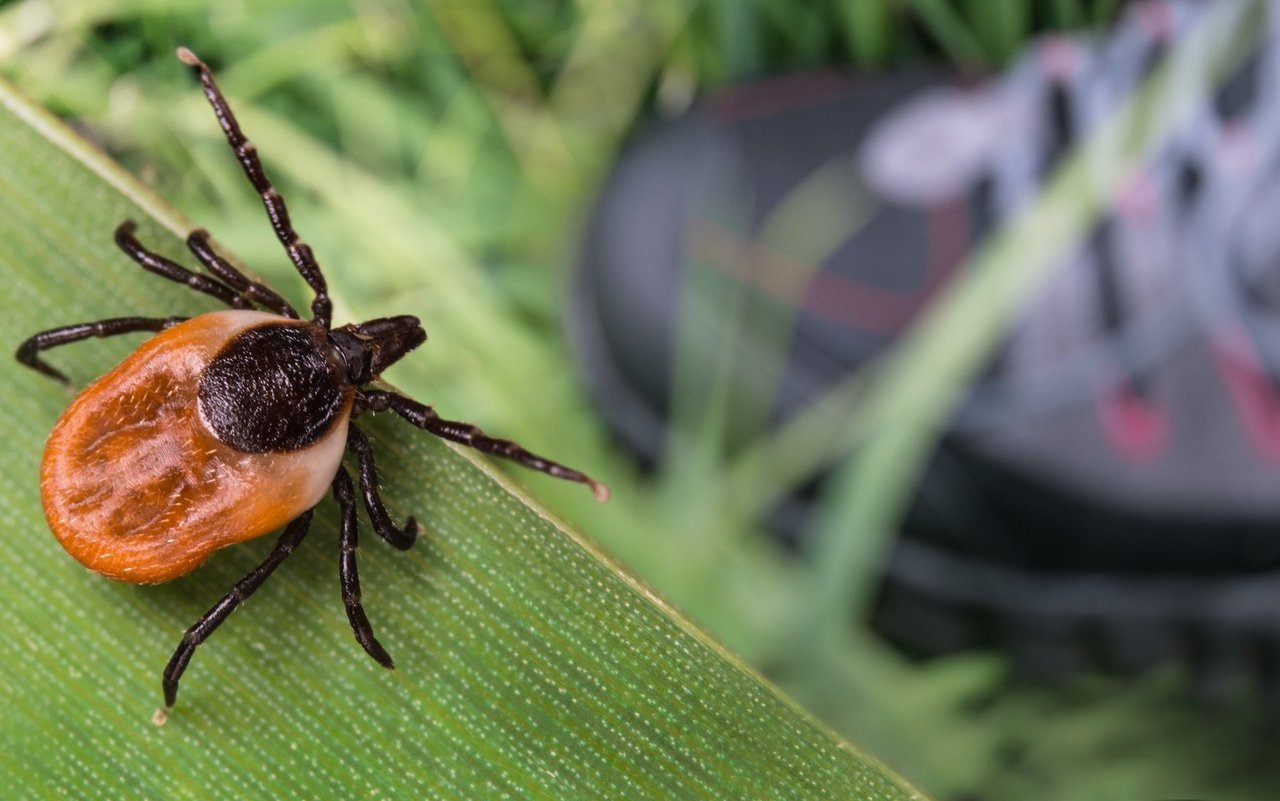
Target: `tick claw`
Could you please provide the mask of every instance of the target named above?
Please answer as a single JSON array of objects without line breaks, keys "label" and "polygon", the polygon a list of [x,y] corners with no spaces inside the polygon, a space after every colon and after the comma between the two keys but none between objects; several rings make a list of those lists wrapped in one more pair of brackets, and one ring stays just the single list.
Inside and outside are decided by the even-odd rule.
[{"label": "tick claw", "polygon": [[589,486],[593,494],[597,501],[602,503],[608,501],[611,496],[611,492],[607,485],[597,481],[589,480]]}]

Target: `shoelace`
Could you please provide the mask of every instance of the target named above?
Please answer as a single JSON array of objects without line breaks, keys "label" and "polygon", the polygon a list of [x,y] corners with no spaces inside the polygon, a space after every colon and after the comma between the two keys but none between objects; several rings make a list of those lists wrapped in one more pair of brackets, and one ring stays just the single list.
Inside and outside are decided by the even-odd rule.
[{"label": "shoelace", "polygon": [[[1086,239],[1068,253],[1012,331],[956,423],[961,430],[977,430],[1091,403],[1111,449],[1129,462],[1158,458],[1170,435],[1168,413],[1151,376],[1173,352],[1196,336],[1211,342],[1218,372],[1253,447],[1263,456],[1280,457],[1280,2],[1265,4],[1267,28],[1231,75],[1205,96],[1209,98],[1126,185]],[[1113,32],[1097,38],[1054,36],[1041,40],[992,88],[1014,127],[973,174],[966,210],[975,242],[1031,201],[1073,148],[1129,100],[1171,49],[1204,20],[1208,4],[1185,0],[1134,3]]]}]

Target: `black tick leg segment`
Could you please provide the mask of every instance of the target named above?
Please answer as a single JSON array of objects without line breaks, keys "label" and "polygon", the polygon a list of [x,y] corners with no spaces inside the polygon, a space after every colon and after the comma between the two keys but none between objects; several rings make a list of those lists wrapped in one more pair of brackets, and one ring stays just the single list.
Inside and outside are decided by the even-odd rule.
[{"label": "black tick leg segment", "polygon": [[59,346],[92,338],[102,338],[140,331],[159,332],[189,319],[184,317],[154,318],[124,317],[64,326],[37,333],[20,344],[15,355],[19,362],[66,385],[71,383],[67,376],[40,358],[38,352]]},{"label": "black tick leg segment", "polygon": [[310,247],[300,239],[292,225],[285,201],[267,177],[255,147],[244,135],[235,116],[223,96],[208,66],[186,47],[177,49],[178,58],[198,71],[206,98],[212,107],[227,140],[248,179],[262,199],[274,231],[300,274],[315,293],[312,308],[314,321],[326,329],[330,327],[332,308],[325,280]]},{"label": "black tick leg segment", "polygon": [[188,629],[165,669],[163,676],[163,688],[166,707],[172,708],[175,704],[180,680],[197,647],[211,635],[241,603],[252,595],[307,535],[314,510],[309,510],[286,527],[275,547],[263,562],[233,586],[230,592],[210,609]]},{"label": "black tick leg segment", "polygon": [[342,594],[348,617],[357,641],[374,660],[388,669],[395,668],[392,658],[375,637],[370,623],[361,603],[361,593],[356,554],[358,543],[357,519],[354,490],[351,479],[345,468],[340,466],[332,484],[334,496],[340,507],[341,525],[339,575]]},{"label": "black tick leg segment", "polygon": [[135,237],[136,223],[131,220],[126,220],[117,227],[114,235],[117,246],[133,260],[145,269],[160,276],[185,285],[194,290],[211,296],[234,308],[243,309],[253,308],[252,303],[221,283],[205,276],[190,271],[167,258],[145,248]]},{"label": "black tick leg segment", "polygon": [[357,400],[356,414],[363,411],[378,412],[390,410],[413,425],[439,437],[466,445],[480,451],[504,458],[554,477],[588,485],[599,502],[609,498],[608,487],[583,473],[529,452],[511,440],[490,437],[477,427],[469,423],[443,419],[429,406],[395,393],[381,390],[364,390]]},{"label": "black tick leg segment", "polygon": [[297,311],[284,298],[262,283],[251,280],[230,263],[217,254],[212,246],[209,233],[203,228],[193,230],[187,237],[188,248],[213,275],[234,289],[247,299],[283,316],[295,319],[299,318]]},{"label": "black tick leg segment", "polygon": [[359,486],[367,510],[375,532],[392,546],[400,550],[408,550],[416,540],[418,530],[416,520],[410,515],[403,529],[396,527],[378,493],[376,468],[372,448],[367,436],[352,423],[348,429],[348,448],[357,456],[359,464]]}]

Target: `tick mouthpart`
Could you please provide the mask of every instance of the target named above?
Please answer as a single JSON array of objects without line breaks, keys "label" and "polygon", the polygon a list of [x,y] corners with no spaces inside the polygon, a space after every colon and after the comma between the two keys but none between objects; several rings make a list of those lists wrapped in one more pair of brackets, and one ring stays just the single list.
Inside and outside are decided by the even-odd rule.
[{"label": "tick mouthpart", "polygon": [[350,324],[329,332],[329,339],[344,357],[348,365],[350,380],[357,385],[371,382],[386,369],[427,340],[427,335],[416,316],[400,315],[395,317],[379,318],[357,324]]}]

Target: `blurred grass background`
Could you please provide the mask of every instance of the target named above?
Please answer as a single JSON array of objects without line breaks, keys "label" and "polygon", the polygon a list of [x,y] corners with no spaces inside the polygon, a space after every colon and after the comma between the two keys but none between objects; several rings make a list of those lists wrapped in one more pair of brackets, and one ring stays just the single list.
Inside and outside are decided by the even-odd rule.
[{"label": "blurred grass background", "polygon": [[[1264,720],[1245,691],[1213,711],[1188,704],[1182,675],[1172,669],[1129,681],[1087,676],[1057,688],[1021,686],[998,655],[978,654],[913,665],[856,630],[838,643],[796,643],[794,620],[813,599],[814,576],[754,521],[758,492],[778,497],[811,478],[814,462],[772,478],[731,463],[714,445],[676,449],[653,472],[642,472],[610,443],[576,376],[561,312],[579,228],[616,152],[649,121],[678,113],[703,92],[743,79],[816,65],[880,71],[938,62],[976,73],[999,69],[1035,32],[1103,26],[1116,15],[1118,0],[856,0],[803,3],[785,0],[332,0],[216,4],[194,0],[0,1],[0,72],[97,141],[293,299],[305,297],[188,74],[171,55],[183,43],[209,61],[329,276],[339,321],[401,312],[420,315],[432,339],[423,351],[395,368],[388,378],[424,401],[594,473],[614,486],[614,502],[596,507],[585,493],[523,472],[516,476],[665,595],[836,728],[941,799],[1267,797],[1276,778],[1259,735]],[[841,576],[846,587],[870,587],[876,564],[867,558]],[[807,655],[803,665],[779,657],[797,646]],[[109,249],[110,232],[85,231]],[[841,621],[850,616],[841,605],[824,613]],[[904,492],[914,475],[889,476]]]}]

